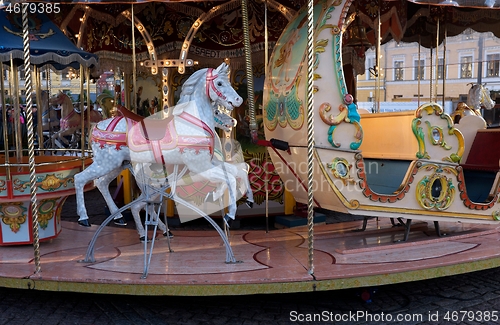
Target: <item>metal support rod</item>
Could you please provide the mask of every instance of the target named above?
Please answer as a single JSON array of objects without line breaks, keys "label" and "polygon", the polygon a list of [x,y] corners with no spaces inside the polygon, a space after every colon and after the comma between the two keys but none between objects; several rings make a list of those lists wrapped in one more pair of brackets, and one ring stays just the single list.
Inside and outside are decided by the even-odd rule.
[{"label": "metal support rod", "polygon": [[307,170],[308,188],[308,207],[307,211],[308,237],[308,254],[309,268],[308,273],[314,276],[314,249],[313,245],[314,237],[314,199],[313,195],[314,179],[314,133],[314,103],[313,99],[314,87],[314,31],[314,0],[308,0],[307,23],[307,94],[307,99],[306,103],[307,107],[307,159],[308,166]]},{"label": "metal support rod", "polygon": [[37,184],[35,166],[34,143],[34,138],[32,94],[33,92],[30,54],[29,31],[28,9],[29,3],[22,3],[22,14],[23,36],[23,51],[25,82],[27,106],[27,122],[28,144],[28,157],[30,176],[30,192],[32,221],[33,242],[34,252],[35,274],[41,273],[40,257],[39,234],[38,209],[37,202]]}]

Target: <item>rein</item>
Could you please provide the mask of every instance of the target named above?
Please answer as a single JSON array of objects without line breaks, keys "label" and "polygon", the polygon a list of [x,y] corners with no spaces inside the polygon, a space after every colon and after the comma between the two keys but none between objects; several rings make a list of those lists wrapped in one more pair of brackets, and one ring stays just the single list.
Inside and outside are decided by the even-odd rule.
[{"label": "rein", "polygon": [[218,97],[224,100],[226,100],[226,96],[225,96],[216,88],[214,84],[214,80],[219,76],[217,75],[213,75],[213,68],[208,68],[206,76],[206,91],[207,97],[211,98],[210,97],[210,87],[216,93]]}]

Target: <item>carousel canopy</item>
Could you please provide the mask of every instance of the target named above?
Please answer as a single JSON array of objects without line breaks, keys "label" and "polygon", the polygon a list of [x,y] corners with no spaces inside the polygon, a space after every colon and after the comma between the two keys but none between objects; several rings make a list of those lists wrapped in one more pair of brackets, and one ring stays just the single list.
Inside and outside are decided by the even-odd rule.
[{"label": "carousel canopy", "polygon": [[[157,59],[163,60],[179,58],[186,37],[191,37],[188,57],[205,65],[217,65],[226,58],[230,58],[232,67],[242,67],[245,63],[244,57],[243,26],[241,11],[241,1],[235,0],[208,1],[136,0],[62,0],[57,2],[57,9],[48,14],[49,19],[56,24],[73,43],[83,47],[87,51],[99,56],[100,71],[105,71],[119,66],[124,71],[133,71],[132,56],[135,51],[137,63],[151,59],[149,47],[155,48]],[[500,9],[500,1],[482,0],[393,0],[389,1],[353,0],[348,13],[358,12],[360,22],[364,25],[370,45],[375,46],[375,32],[380,14],[382,43],[392,40],[399,42],[418,42],[425,47],[433,47],[442,42],[445,36],[454,36],[469,28],[479,32],[489,31],[500,38]],[[306,4],[308,0],[248,0],[249,30],[253,64],[264,62],[265,37],[264,3],[268,4],[267,18],[268,34],[267,44],[272,48],[289,21],[300,8]],[[133,9],[135,20],[148,32],[148,42],[137,28],[133,29],[131,19]],[[203,22],[194,34],[190,34],[190,29],[199,19]],[[32,0],[30,4],[50,3],[48,1]],[[61,47],[59,42],[50,50]],[[131,30],[135,31],[134,42]],[[441,35],[436,36],[437,29]]]},{"label": "carousel canopy", "polygon": [[[48,65],[60,70],[70,66],[77,69],[82,65],[86,67],[92,67],[97,65],[98,60],[96,55],[84,51],[77,48],[48,17],[40,13],[29,13],[29,31],[30,43],[31,63],[40,67]],[[0,61],[7,62],[13,59],[18,63],[23,60],[23,49],[22,26],[21,14],[11,13],[2,10],[0,13],[0,19],[2,27],[0,30]]]}]

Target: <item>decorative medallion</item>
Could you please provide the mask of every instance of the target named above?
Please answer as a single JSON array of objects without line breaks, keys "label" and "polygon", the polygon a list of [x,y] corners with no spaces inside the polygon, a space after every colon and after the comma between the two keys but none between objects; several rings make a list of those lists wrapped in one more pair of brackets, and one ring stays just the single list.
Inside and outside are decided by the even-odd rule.
[{"label": "decorative medallion", "polygon": [[3,223],[9,226],[12,232],[17,233],[20,229],[22,224],[26,223],[26,214],[27,208],[23,207],[23,202],[14,202],[12,203],[6,203],[0,204],[0,215]]},{"label": "decorative medallion", "polygon": [[39,225],[42,229],[46,229],[49,223],[49,219],[50,221],[53,217],[54,208],[55,210],[57,207],[57,201],[59,198],[55,199],[50,199],[42,200],[40,203],[38,210],[38,217]]},{"label": "decorative medallion", "polygon": [[[454,124],[449,115],[445,113],[440,105],[431,103],[428,103],[420,106],[416,111],[416,116],[412,122],[412,130],[417,139],[419,148],[418,152],[416,154],[417,158],[422,159],[438,159],[449,162],[459,163],[462,157],[464,150],[464,142],[463,135],[453,126]],[[456,153],[445,153],[443,157],[431,157],[430,153],[432,146],[437,146],[449,151],[453,149],[447,142],[446,139],[450,139],[454,136],[458,142],[458,146]],[[438,116],[442,125],[433,125],[428,119],[433,115]],[[435,156],[437,154],[441,155],[442,154],[433,150]]]},{"label": "decorative medallion", "polygon": [[[432,175],[427,175],[417,184],[416,191],[416,197],[419,204],[425,209],[430,210],[430,209],[445,210],[452,204],[454,199],[455,189],[451,178],[447,178],[444,174],[440,174],[444,171],[441,167],[437,167]],[[430,168],[434,168],[433,164]]]},{"label": "decorative medallion", "polygon": [[348,183],[353,183],[356,181],[351,177],[350,176],[350,172],[352,165],[348,163],[347,159],[337,157],[331,162],[333,163],[327,163],[327,166],[331,171],[334,177],[339,178],[337,179],[343,180],[342,181],[344,185],[348,185]]}]

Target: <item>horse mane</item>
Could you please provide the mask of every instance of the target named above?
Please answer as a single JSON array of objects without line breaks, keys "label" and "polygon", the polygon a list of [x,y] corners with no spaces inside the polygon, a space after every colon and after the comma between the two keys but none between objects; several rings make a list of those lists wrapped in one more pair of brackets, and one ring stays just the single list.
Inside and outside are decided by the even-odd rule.
[{"label": "horse mane", "polygon": [[201,78],[206,74],[207,70],[207,68],[198,70],[191,75],[184,83],[181,90],[180,98],[187,97],[188,97],[194,94],[195,90],[199,85],[197,84],[199,83]]}]

